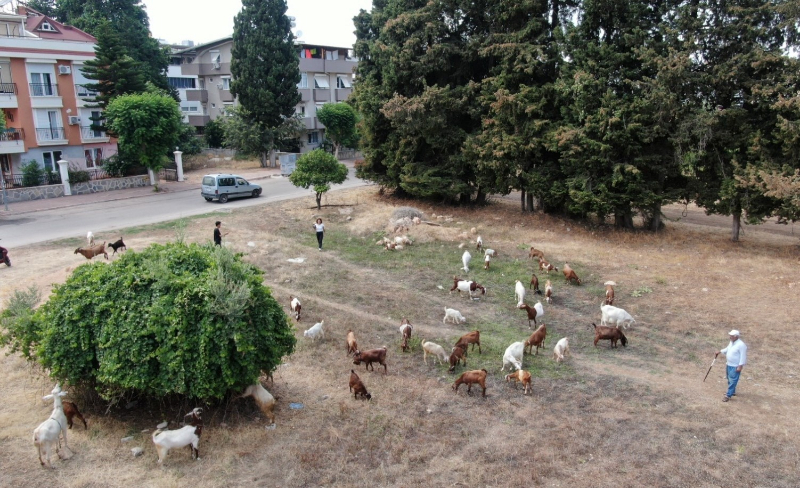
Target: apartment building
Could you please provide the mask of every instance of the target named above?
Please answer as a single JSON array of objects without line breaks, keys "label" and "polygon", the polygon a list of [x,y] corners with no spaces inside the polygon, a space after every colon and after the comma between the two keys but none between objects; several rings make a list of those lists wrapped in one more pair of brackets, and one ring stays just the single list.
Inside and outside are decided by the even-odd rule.
[{"label": "apartment building", "polygon": [[82,170],[96,168],[103,158],[116,153],[116,141],[109,138],[104,132],[91,130],[91,118],[102,115],[97,109],[87,107],[93,94],[85,86],[88,81],[82,73],[83,62],[94,58],[95,38],[79,29],[64,25],[23,5],[15,9],[7,2],[0,10],[0,108],[5,119],[6,130],[0,132],[0,166],[5,181],[10,185],[18,184],[21,176],[20,165],[32,160],[37,161],[45,169],[58,172],[57,161],[63,159],[70,161],[71,165]]},{"label": "apartment building", "polygon": [[[324,138],[324,126],[316,117],[316,110],[324,104],[345,101],[352,91],[353,75],[357,62],[349,48],[297,43],[297,50],[301,79],[297,86],[302,99],[295,111],[302,115],[306,131],[300,150],[306,152],[318,147]],[[185,111],[188,123],[198,128],[199,134],[209,121],[224,115],[225,109],[237,103],[230,91],[231,77],[230,63],[231,59],[232,38],[228,37],[173,52],[172,66],[180,66],[183,77],[197,77],[196,88],[187,88],[181,104],[183,110],[184,103],[199,103],[202,111]]]}]

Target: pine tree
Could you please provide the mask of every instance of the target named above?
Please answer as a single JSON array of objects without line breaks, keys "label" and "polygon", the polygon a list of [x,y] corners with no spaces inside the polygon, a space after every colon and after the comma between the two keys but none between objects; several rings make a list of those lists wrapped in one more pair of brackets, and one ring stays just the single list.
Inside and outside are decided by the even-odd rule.
[{"label": "pine tree", "polygon": [[[243,0],[242,10],[234,17],[234,26],[231,69],[232,76],[231,93],[235,95],[241,105],[244,118],[265,131],[274,131],[292,117],[301,97],[296,85],[300,80],[298,51],[294,44],[290,21],[286,15],[287,6],[285,0]],[[275,143],[269,147],[269,161],[273,161]],[[261,156],[262,165],[266,165],[266,147]]]}]

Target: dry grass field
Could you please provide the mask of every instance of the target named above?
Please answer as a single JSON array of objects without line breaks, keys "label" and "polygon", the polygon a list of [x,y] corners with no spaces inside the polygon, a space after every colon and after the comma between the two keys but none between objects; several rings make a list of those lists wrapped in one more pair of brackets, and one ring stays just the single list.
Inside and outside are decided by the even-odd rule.
[{"label": "dry grass field", "polygon": [[[374,244],[385,233],[393,209],[413,203],[378,197],[373,188],[331,194],[320,215],[326,222],[325,250],[318,252],[311,224],[317,215],[312,198],[233,211],[225,209],[186,221],[186,241],[210,241],[214,219],[230,232],[226,244],[265,271],[265,282],[285,307],[291,293],[303,300],[303,318],[297,326],[298,347],[265,386],[278,397],[276,429],[270,430],[249,398],[208,407],[198,462],[191,461],[187,450],[173,450],[160,467],[149,434],[161,420],[179,421],[183,412],[169,405],[145,404],[106,411],[101,404],[83,404],[90,428],[76,427],[68,435],[74,454],[49,471],[39,466],[31,439],[33,429],[49,415],[52,405],[41,400],[53,383],[18,356],[0,354],[0,485],[89,487],[344,486],[710,486],[797,487],[800,470],[800,361],[797,356],[800,277],[798,239],[750,229],[741,244],[729,243],[727,228],[672,223],[659,235],[592,228],[546,216],[519,214],[516,203],[500,200],[483,209],[438,208],[417,204],[428,218],[445,213],[441,227],[420,225],[408,231],[415,245],[394,253]],[[514,280],[528,282],[535,263],[527,259],[528,245],[536,245],[558,267],[569,261],[584,283],[567,286],[561,273],[551,273],[555,300],[544,308],[548,337],[544,353],[524,358],[523,367],[534,376],[531,396],[505,382],[500,369],[504,349],[530,334],[524,312],[514,308]],[[14,288],[36,283],[44,292],[85,261],[71,252],[82,236],[13,252],[14,268],[1,269],[3,303]],[[444,366],[423,365],[420,336],[449,348],[464,332],[481,329],[483,354],[469,353],[467,369],[488,369],[487,398],[450,389],[455,377]],[[598,322],[605,280],[617,281],[615,304],[631,313],[637,321],[627,332],[628,348],[592,347],[591,322]],[[715,351],[725,346],[729,329],[738,328],[749,347],[749,359],[733,401],[720,402],[726,387],[723,359],[718,360],[706,383],[701,382]],[[388,374],[354,366],[346,356],[345,335],[352,328],[362,349],[388,346]],[[175,238],[173,223],[124,231],[130,251]],[[487,297],[475,301],[447,293],[455,274],[487,285]],[[350,369],[355,368],[374,397],[371,403],[353,399],[347,390]],[[482,269],[482,256],[474,251],[472,226],[499,255],[488,272]],[[415,325],[411,353],[401,353],[398,326],[404,316]],[[327,327],[326,341],[314,344],[304,339],[301,332],[323,318]],[[571,357],[556,365],[551,350],[560,337],[570,338]],[[442,324],[444,306],[458,309],[468,318],[465,325]],[[469,244],[474,258],[470,273],[460,271],[461,242]],[[145,455],[134,458],[129,449],[143,446]],[[302,265],[286,262],[295,256],[308,258]],[[527,294],[529,305],[541,297]]]}]

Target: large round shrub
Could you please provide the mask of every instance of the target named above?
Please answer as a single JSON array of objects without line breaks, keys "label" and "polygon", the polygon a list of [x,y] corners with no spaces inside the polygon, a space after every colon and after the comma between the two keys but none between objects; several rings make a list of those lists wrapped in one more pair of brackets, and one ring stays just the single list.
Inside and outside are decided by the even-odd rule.
[{"label": "large round shrub", "polygon": [[131,393],[160,397],[176,393],[199,399],[221,398],[228,392],[255,383],[261,371],[270,372],[294,349],[295,339],[286,315],[262,282],[261,272],[224,248],[174,243],[166,245],[153,245],[141,252],[128,251],[111,264],[97,262],[78,267],[64,284],[56,286],[49,300],[38,309],[35,318],[41,336],[35,355],[57,380],[92,386],[107,400]]}]

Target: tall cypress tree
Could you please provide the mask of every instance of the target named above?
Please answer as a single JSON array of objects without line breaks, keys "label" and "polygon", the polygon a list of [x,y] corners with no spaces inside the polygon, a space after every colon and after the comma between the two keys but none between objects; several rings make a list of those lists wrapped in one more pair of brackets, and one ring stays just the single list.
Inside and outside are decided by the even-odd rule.
[{"label": "tall cypress tree", "polygon": [[[296,85],[300,80],[298,51],[294,44],[294,36],[291,31],[291,23],[286,15],[287,5],[285,0],[243,0],[242,10],[234,17],[234,26],[231,71],[233,78],[230,91],[238,98],[243,110],[243,115],[251,124],[259,126],[259,130],[273,132],[294,114],[296,105],[302,100]],[[266,164],[266,152],[270,152],[270,162],[273,158],[275,143],[261,153],[262,165]]]}]

